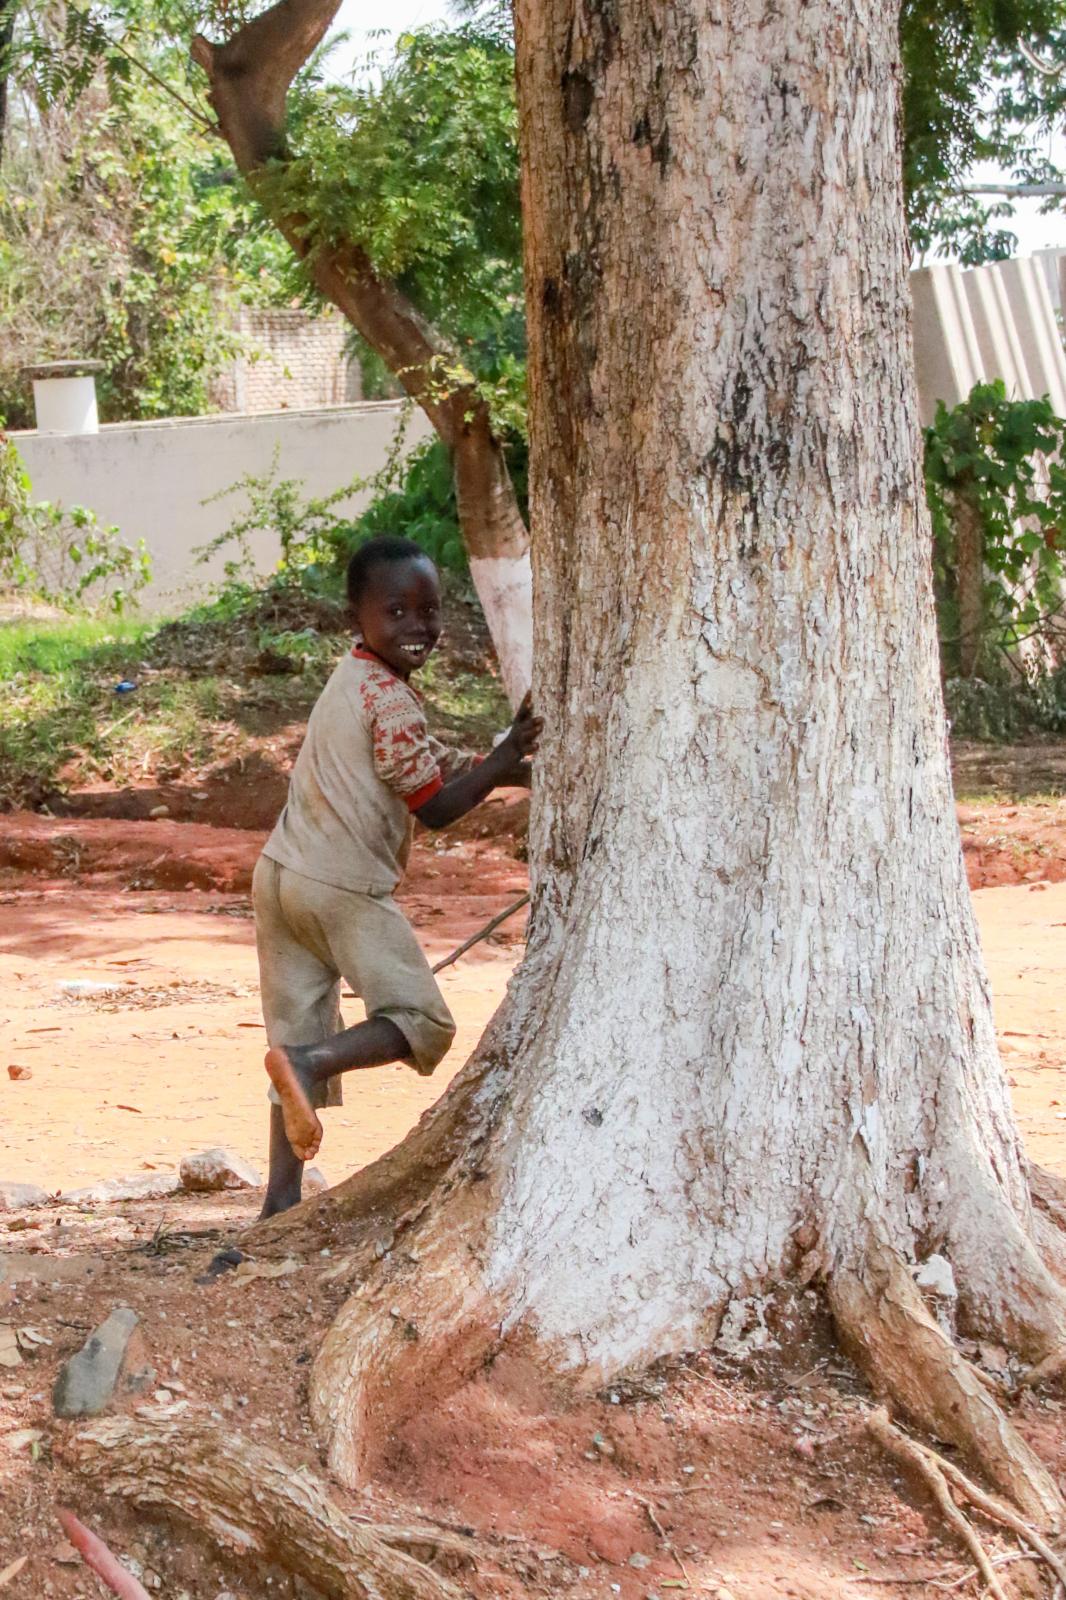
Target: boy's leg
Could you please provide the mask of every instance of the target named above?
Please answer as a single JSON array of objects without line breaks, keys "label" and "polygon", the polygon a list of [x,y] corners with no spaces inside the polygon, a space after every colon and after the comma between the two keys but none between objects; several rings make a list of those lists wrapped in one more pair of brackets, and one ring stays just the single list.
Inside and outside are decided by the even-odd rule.
[{"label": "boy's leg", "polygon": [[328,932],[331,959],[364,1001],[369,1015],[366,1021],[309,1045],[286,1045],[268,1051],[266,1069],[287,1113],[287,1125],[297,1148],[322,1087],[343,1073],[403,1060],[427,1076],[447,1051],[454,1036],[454,1024],[411,927],[391,897],[361,895],[336,890]]},{"label": "boy's leg", "polygon": [[[284,869],[264,857],[257,865],[253,885],[262,1008],[271,1047],[290,1039],[313,1043],[329,1037],[340,1027],[339,998],[339,974],[330,961],[328,949],[307,947],[321,942],[313,938],[305,942],[306,929],[291,926],[283,905],[282,882]],[[304,1161],[316,1153],[322,1130],[314,1106],[326,1104],[327,1091],[323,1089],[306,1102],[303,1116],[294,1116],[272,1090],[269,1171],[267,1192],[261,1215],[267,1217],[297,1204],[301,1198]]]},{"label": "boy's leg", "polygon": [[277,1113],[277,1133],[272,1119],[271,1150],[271,1173],[275,1171],[274,1150],[276,1137],[279,1145],[278,1167],[279,1185],[285,1189],[288,1176],[283,1174],[282,1146],[290,1151],[301,1174],[304,1160],[312,1159],[321,1141],[321,1125],[313,1107],[322,1103],[321,1092],[340,1073],[383,1065],[407,1057],[410,1048],[402,1031],[388,1019],[369,1019],[316,1044],[273,1046],[268,1051],[264,1062],[279,1103],[272,1106],[272,1114]]},{"label": "boy's leg", "polygon": [[410,924],[390,896],[370,896],[338,891],[344,898],[342,913],[329,929],[330,957],[367,1008],[367,1020],[308,1047],[285,1051],[304,1088],[320,1091],[323,1084],[348,1071],[402,1061],[428,1076],[449,1048],[455,1033],[454,1023]]}]

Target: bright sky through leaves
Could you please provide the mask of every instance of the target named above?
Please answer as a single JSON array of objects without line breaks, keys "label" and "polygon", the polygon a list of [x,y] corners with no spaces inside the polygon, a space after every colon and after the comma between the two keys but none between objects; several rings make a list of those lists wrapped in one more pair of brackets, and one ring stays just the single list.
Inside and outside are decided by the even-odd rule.
[{"label": "bright sky through leaves", "polygon": [[[447,0],[372,0],[343,0],[337,22],[337,30],[350,33],[350,40],[337,48],[330,62],[330,72],[340,78],[375,50],[387,55],[391,39],[403,31],[433,23],[455,21]],[[1066,209],[1042,216],[1040,199],[1019,199],[1014,202],[1014,218],[1005,224],[1019,237],[1018,253],[1024,255],[1048,247],[1066,248]],[[1010,176],[985,163],[973,171],[970,179],[975,182],[1010,181]],[[1066,171],[1066,136],[1059,134],[1053,141],[1052,154],[1058,165]],[[384,29],[379,38],[373,36]]]}]

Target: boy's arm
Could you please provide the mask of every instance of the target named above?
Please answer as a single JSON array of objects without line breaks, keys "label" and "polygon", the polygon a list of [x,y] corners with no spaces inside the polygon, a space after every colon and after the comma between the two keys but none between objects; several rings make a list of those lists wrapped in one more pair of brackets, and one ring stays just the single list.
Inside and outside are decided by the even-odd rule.
[{"label": "boy's arm", "polygon": [[423,824],[433,830],[442,828],[459,819],[487,797],[494,788],[502,786],[529,786],[531,768],[528,758],[535,753],[542,725],[533,713],[529,695],[522,704],[509,732],[482,761],[467,771],[450,779],[414,813]]},{"label": "boy's arm", "polygon": [[478,753],[453,747],[446,744],[429,733],[428,742],[432,754],[437,763],[444,783],[467,773],[482,763],[483,757]]}]

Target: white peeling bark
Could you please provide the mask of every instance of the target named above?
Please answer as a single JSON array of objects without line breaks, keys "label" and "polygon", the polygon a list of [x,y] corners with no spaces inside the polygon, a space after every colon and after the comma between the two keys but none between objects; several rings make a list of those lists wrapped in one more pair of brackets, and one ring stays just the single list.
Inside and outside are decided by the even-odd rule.
[{"label": "white peeling bark", "polygon": [[518,557],[501,556],[470,557],[470,572],[495,646],[505,690],[512,706],[517,707],[530,686],[532,674],[532,569],[529,551]]}]

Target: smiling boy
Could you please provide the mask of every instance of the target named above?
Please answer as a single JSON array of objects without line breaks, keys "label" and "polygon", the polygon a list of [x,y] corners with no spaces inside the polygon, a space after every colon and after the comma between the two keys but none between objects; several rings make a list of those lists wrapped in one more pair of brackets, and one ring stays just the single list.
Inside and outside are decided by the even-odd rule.
[{"label": "smiling boy", "polygon": [[[323,1134],[316,1109],[340,1103],[340,1074],[402,1060],[423,1074],[430,1074],[450,1046],[456,1028],[417,939],[392,896],[406,866],[415,817],[434,830],[458,820],[500,785],[527,785],[541,727],[526,699],[506,737],[484,758],[458,757],[429,736],[421,703],[407,679],[429,659],[442,630],[440,580],[433,562],[411,541],[387,536],[363,544],[348,564],[347,589],[356,642],[333,672],[312,712],[281,816],[255,869],[253,892],[263,1011],[269,1046],[265,1063],[272,1087],[269,1181],[262,1215],[269,1216],[299,1202],[304,1162],[316,1154]],[[338,1009],[341,978],[364,1000],[368,1020],[343,1030]]]}]

